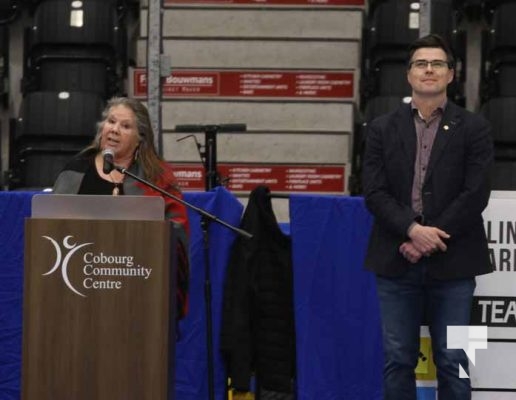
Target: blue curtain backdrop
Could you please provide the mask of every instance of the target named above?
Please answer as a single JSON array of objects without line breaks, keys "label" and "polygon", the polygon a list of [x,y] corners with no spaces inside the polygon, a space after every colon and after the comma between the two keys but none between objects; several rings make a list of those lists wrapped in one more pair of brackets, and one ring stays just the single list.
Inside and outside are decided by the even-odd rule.
[{"label": "blue curtain backdrop", "polygon": [[291,197],[290,205],[291,232],[293,247],[294,283],[297,355],[297,374],[298,400],[382,400],[381,386],[382,352],[379,312],[373,275],[363,270],[363,262],[372,220],[361,198],[334,196],[311,196],[297,195]]},{"label": "blue curtain backdrop", "polygon": [[[181,336],[176,348],[176,400],[191,400],[208,399],[208,380],[206,348],[206,325],[204,295],[204,284],[205,280],[203,242],[199,214],[190,211],[191,241],[190,251],[192,267],[190,286],[190,308],[187,317],[181,322],[179,327]],[[223,283],[229,258],[230,247],[235,237],[227,228],[212,222],[209,229],[210,261],[210,269],[212,293],[212,305],[215,384],[216,399],[225,399],[225,373],[219,351]],[[188,193],[184,195],[187,200],[235,226],[239,225],[243,207],[233,195],[221,188],[217,188],[214,193]]]},{"label": "blue curtain backdrop", "polygon": [[23,262],[23,227],[25,217],[30,216],[30,205],[32,194],[19,192],[6,193],[0,192],[0,308],[0,400],[19,400],[20,394],[21,347],[22,337],[22,312],[23,278],[22,270]]}]

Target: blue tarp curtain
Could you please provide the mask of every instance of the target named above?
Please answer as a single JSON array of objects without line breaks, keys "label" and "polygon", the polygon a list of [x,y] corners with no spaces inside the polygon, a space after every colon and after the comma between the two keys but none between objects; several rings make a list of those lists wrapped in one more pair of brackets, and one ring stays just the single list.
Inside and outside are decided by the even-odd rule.
[{"label": "blue tarp curtain", "polygon": [[298,400],[378,400],[382,399],[381,386],[382,353],[379,314],[373,275],[363,270],[362,266],[372,220],[364,205],[363,199],[338,196],[316,196],[294,195],[290,201],[290,212],[294,275],[294,295],[297,353],[297,378]]}]

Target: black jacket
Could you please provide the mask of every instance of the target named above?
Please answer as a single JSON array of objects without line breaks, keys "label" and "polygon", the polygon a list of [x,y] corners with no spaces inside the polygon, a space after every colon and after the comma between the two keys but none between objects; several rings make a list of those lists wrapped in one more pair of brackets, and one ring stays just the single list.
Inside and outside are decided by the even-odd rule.
[{"label": "black jacket", "polygon": [[233,386],[237,390],[248,391],[251,374],[255,372],[258,383],[262,388],[283,392],[291,392],[295,368],[295,345],[292,278],[291,245],[290,238],[281,232],[273,212],[268,187],[257,187],[251,194],[240,226],[254,235],[252,239],[238,238],[233,247],[225,281],[221,345]]},{"label": "black jacket", "polygon": [[422,189],[423,215],[417,215],[411,208],[411,194],[414,175],[414,162],[416,155],[416,133],[411,106],[407,104],[394,111],[375,120],[369,125],[363,168],[364,193],[367,207],[375,217],[365,263],[366,267],[380,275],[393,276],[401,274],[412,265],[397,251],[400,245],[407,239],[407,229],[415,221],[442,229],[452,236],[447,241],[448,250],[420,260],[428,264],[428,272],[433,278],[442,279],[464,278],[492,272],[482,217],[482,212],[488,203],[489,193],[488,175],[493,158],[493,148],[490,125],[483,117],[469,112],[448,101],[432,149],[429,163]]}]

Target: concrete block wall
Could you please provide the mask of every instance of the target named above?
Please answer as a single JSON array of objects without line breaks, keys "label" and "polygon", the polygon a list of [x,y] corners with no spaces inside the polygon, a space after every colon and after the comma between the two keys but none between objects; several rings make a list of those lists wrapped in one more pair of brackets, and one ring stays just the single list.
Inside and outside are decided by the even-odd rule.
[{"label": "concrete block wall", "polygon": [[[166,159],[174,163],[201,165],[196,146],[192,141],[177,141],[184,133],[175,131],[175,126],[182,124],[216,124],[243,123],[247,125],[247,132],[218,134],[218,163],[226,163],[278,166],[284,165],[311,166],[343,166],[343,183],[337,193],[346,193],[350,167],[355,105],[357,101],[364,6],[364,1],[328,0],[324,3],[292,0],[279,5],[270,0],[259,3],[243,0],[239,4],[203,2],[193,0],[165,1],[162,36],[164,53],[170,57],[173,77],[175,73],[187,71],[206,72],[231,72],[242,74],[249,72],[288,74],[319,73],[325,78],[329,73],[346,73],[351,75],[351,93],[345,96],[333,95],[325,96],[316,91],[310,96],[293,89],[288,93],[251,95],[242,92],[229,96],[213,94],[163,95],[162,110],[163,152]],[[143,3],[140,16],[140,34],[136,48],[137,70],[146,67],[147,8]],[[279,221],[288,221],[288,199],[273,199],[274,207]],[[235,191],[245,204],[249,190]],[[204,134],[198,134],[198,141],[203,143]],[[278,191],[290,193],[285,186]],[[308,185],[304,191],[316,191]]]}]

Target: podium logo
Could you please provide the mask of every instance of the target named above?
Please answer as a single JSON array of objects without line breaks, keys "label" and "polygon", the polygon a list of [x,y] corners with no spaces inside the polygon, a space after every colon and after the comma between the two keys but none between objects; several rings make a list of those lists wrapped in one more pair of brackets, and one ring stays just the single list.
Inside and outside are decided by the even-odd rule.
[{"label": "podium logo", "polygon": [[69,241],[74,237],[70,235],[64,238],[61,245],[54,239],[48,236],[41,236],[50,241],[55,248],[56,256],[55,262],[49,271],[43,274],[43,276],[47,276],[53,274],[60,268],[63,280],[70,290],[83,297],[87,297],[77,290],[71,283],[68,277],[68,265],[71,258],[80,249],[93,243],[74,244]]}]

